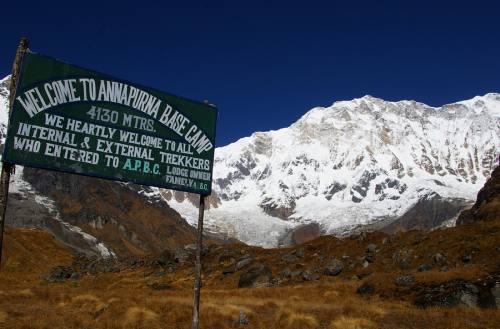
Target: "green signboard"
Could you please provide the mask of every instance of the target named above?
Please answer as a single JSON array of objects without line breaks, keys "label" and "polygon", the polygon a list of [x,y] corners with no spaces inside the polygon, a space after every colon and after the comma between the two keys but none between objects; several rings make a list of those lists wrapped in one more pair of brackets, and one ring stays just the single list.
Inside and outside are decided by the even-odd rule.
[{"label": "green signboard", "polygon": [[210,105],[175,96],[93,71],[68,64],[42,55],[27,53],[23,60],[15,99],[11,113],[4,153],[4,161],[29,166],[179,190],[206,195],[210,194],[214,152],[217,109]]}]

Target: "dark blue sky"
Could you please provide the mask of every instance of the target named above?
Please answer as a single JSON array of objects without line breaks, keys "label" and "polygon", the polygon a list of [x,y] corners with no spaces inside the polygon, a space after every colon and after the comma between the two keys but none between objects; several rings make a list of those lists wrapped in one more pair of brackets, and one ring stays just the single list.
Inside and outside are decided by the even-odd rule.
[{"label": "dark blue sky", "polygon": [[217,145],[224,145],[253,132],[281,128],[289,125],[312,107],[329,105],[336,100],[350,99],[368,94],[390,100],[414,99],[436,106],[490,92],[500,92],[500,6],[494,2],[470,1],[463,5],[458,1],[340,1],[300,1],[156,1],[66,1],[58,3],[47,1],[10,1],[3,3],[0,24],[0,75],[9,74],[16,46],[21,36],[28,36],[33,51],[196,100],[208,99],[219,107],[218,135]]}]

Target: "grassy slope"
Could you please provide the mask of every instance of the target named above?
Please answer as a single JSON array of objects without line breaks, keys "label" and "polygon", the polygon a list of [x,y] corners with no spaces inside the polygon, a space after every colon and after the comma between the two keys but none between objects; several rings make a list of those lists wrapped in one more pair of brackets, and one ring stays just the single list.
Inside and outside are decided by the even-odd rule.
[{"label": "grassy slope", "polygon": [[[278,250],[271,251],[243,246],[216,246],[206,258],[205,281],[202,298],[202,328],[448,328],[498,328],[500,323],[500,311],[458,307],[453,309],[435,308],[424,310],[416,308],[407,294],[400,294],[394,286],[393,278],[403,272],[389,261],[394,251],[403,248],[414,248],[414,256],[423,257],[436,249],[446,253],[448,258],[454,261],[473,246],[475,251],[473,264],[452,266],[449,272],[433,271],[415,274],[420,282],[446,281],[457,277],[474,278],[493,271],[499,262],[498,253],[491,252],[493,244],[499,242],[497,234],[488,236],[487,232],[500,232],[499,224],[495,222],[466,225],[453,229],[436,231],[426,235],[416,231],[401,233],[383,244],[384,234],[368,234],[365,238],[340,240],[330,237],[322,237],[295,249],[302,248],[306,255],[294,266],[309,268],[321,263],[317,254],[321,252],[331,258],[347,254],[355,259],[364,252],[367,243],[376,243],[381,249],[374,263],[365,269],[360,264],[347,269],[338,277],[322,277],[319,281],[303,282],[289,282],[277,288],[241,289],[235,288],[241,271],[222,279],[221,269],[228,264],[219,261],[218,254],[234,252],[236,256],[244,249],[256,258],[255,262],[268,264],[276,275],[286,266],[281,259]],[[162,277],[156,277],[154,268],[140,267],[119,272],[85,276],[79,280],[50,285],[40,279],[52,266],[72,263],[71,254],[47,233],[35,230],[8,229],[6,235],[4,257],[5,263],[0,274],[0,328],[190,328],[192,288],[192,268],[190,264]],[[374,283],[379,294],[372,297],[361,297],[355,294],[356,288],[363,282]],[[169,290],[155,291],[147,286],[153,282],[167,282],[173,287]],[[250,322],[246,326],[234,324],[241,309],[248,315]],[[351,278],[354,273],[359,274],[373,272],[362,280]],[[415,273],[415,269],[406,271]]]}]

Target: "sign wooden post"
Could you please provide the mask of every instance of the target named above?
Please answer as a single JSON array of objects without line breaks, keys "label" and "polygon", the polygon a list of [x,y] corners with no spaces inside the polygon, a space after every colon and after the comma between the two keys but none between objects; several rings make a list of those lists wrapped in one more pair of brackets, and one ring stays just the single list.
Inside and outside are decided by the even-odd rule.
[{"label": "sign wooden post", "polygon": [[197,232],[196,251],[195,277],[194,288],[193,314],[192,323],[192,329],[199,329],[199,314],[200,294],[202,282],[201,281],[201,274],[202,266],[201,262],[202,254],[202,243],[203,225],[203,221],[205,205],[205,196],[200,194],[199,211]]},{"label": "sign wooden post", "polygon": [[[6,162],[2,158],[2,167],[0,181],[0,269],[1,267],[3,245],[3,236],[5,221],[5,217],[7,206],[8,192],[9,188],[10,176],[13,164]],[[22,38],[17,48],[17,50],[13,65],[9,91],[10,91],[9,100],[8,117],[10,117],[10,113],[14,102],[21,64],[24,56],[28,48],[28,38]]]}]

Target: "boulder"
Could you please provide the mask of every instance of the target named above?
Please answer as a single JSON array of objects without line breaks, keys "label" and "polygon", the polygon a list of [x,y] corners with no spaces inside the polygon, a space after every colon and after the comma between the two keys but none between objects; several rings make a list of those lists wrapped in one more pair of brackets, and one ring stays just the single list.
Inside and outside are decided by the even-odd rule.
[{"label": "boulder", "polygon": [[399,266],[400,268],[404,270],[409,268],[411,264],[409,260],[410,258],[411,260],[412,250],[407,250],[404,249],[394,252],[392,256],[393,264]]},{"label": "boulder", "polygon": [[446,263],[447,259],[442,253],[438,252],[432,256],[432,260],[434,264],[439,265],[444,265]]},{"label": "boulder", "polygon": [[420,272],[424,272],[428,271],[432,269],[432,266],[430,264],[424,263],[425,264],[421,264],[418,268],[419,273]]},{"label": "boulder", "polygon": [[191,250],[189,250],[183,247],[177,247],[175,251],[174,258],[176,262],[180,263],[184,263],[188,261],[193,258],[194,252]]},{"label": "boulder", "polygon": [[364,284],[357,288],[356,293],[362,295],[371,295],[375,292],[375,288],[374,285],[367,283]]},{"label": "boulder", "polygon": [[175,255],[172,251],[168,250],[164,250],[156,260],[156,263],[161,266],[173,265],[175,262]]},{"label": "boulder", "polygon": [[375,253],[377,249],[377,245],[372,243],[371,243],[367,246],[366,251],[366,253],[373,254]]},{"label": "boulder", "polygon": [[226,267],[222,270],[222,274],[225,276],[226,275],[232,274],[232,273],[236,272],[236,268],[235,264],[232,264]]},{"label": "boulder", "polygon": [[245,312],[242,310],[240,310],[238,318],[236,322],[237,324],[241,325],[245,325],[249,323],[249,319]]},{"label": "boulder", "polygon": [[467,283],[463,285],[461,289],[456,292],[456,296],[460,303],[466,306],[471,307],[477,307],[479,290],[474,284]]},{"label": "boulder", "polygon": [[401,286],[408,286],[412,285],[415,281],[415,277],[412,275],[406,275],[404,276],[400,276],[396,278],[395,283],[396,285]]},{"label": "boulder", "polygon": [[344,267],[342,262],[338,260],[334,259],[327,265],[324,271],[324,274],[330,276],[335,276],[339,275],[342,271]]},{"label": "boulder", "polygon": [[404,259],[400,261],[399,266],[401,270],[406,270],[410,268],[411,266],[411,262],[406,259]]},{"label": "boulder", "polygon": [[53,283],[58,282],[63,282],[69,279],[77,279],[78,275],[72,267],[64,266],[57,266],[53,268],[52,268],[49,274],[45,279],[45,281]]},{"label": "boulder", "polygon": [[469,263],[472,259],[472,255],[470,254],[466,254],[462,256],[462,262],[467,263]]},{"label": "boulder", "polygon": [[244,258],[237,262],[235,267],[236,271],[238,271],[249,265],[253,260],[252,258]]},{"label": "boulder", "polygon": [[294,253],[297,257],[301,258],[305,256],[304,250],[302,248],[300,249],[299,249],[293,252],[293,255]]},{"label": "boulder", "polygon": [[319,275],[316,272],[312,271],[304,271],[302,274],[302,279],[305,281],[314,281],[319,279]]},{"label": "boulder", "polygon": [[500,282],[496,282],[494,286],[491,289],[491,294],[494,300],[496,308],[500,309]]},{"label": "boulder", "polygon": [[290,278],[292,277],[292,273],[290,269],[289,268],[285,268],[281,273],[280,276],[284,278]]},{"label": "boulder", "polygon": [[292,254],[285,254],[281,256],[281,259],[286,262],[289,263],[296,262],[298,261],[298,257]]},{"label": "boulder", "polygon": [[427,287],[422,295],[416,299],[415,304],[425,308],[433,306],[448,307],[454,307],[459,305],[463,305],[469,307],[477,307],[479,299],[479,288],[473,284],[465,282],[452,282],[443,285],[431,287]]},{"label": "boulder", "polygon": [[263,265],[258,265],[251,268],[247,271],[241,275],[238,284],[238,288],[251,287],[265,287],[269,286],[272,278],[272,272],[267,266]]},{"label": "boulder", "polygon": [[[189,244],[184,246],[180,246],[175,249],[174,258],[176,262],[180,263],[184,263],[194,259],[196,254],[196,245],[194,244]],[[208,254],[210,250],[208,246],[203,246],[202,249],[202,255],[206,255]]]}]

